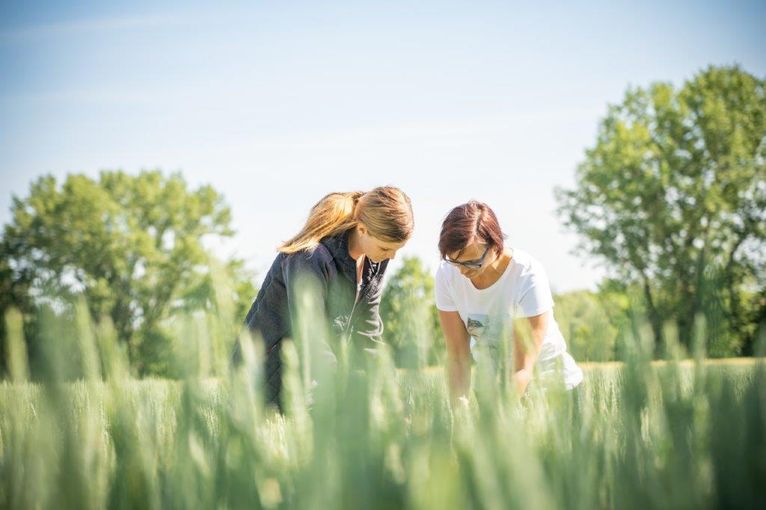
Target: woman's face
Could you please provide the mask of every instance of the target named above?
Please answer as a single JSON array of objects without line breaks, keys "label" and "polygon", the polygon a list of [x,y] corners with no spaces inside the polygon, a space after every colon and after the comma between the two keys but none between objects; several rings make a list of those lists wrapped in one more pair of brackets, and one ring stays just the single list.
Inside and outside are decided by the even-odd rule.
[{"label": "woman's face", "polygon": [[390,242],[381,240],[371,235],[364,225],[359,225],[359,237],[361,249],[365,256],[373,262],[378,263],[387,259],[393,259],[398,251],[406,244],[406,241],[398,242]]},{"label": "woman's face", "polygon": [[462,250],[447,254],[447,260],[456,267],[458,268],[462,275],[468,278],[473,278],[479,276],[487,270],[487,269],[497,258],[495,251],[486,243],[475,242],[468,245]]}]

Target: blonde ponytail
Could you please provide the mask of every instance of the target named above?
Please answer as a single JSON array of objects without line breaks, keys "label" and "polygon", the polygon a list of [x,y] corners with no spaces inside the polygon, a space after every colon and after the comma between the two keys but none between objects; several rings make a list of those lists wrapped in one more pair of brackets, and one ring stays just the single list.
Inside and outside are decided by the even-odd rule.
[{"label": "blonde ponytail", "polygon": [[289,254],[304,250],[313,250],[322,238],[338,234],[356,226],[355,210],[359,200],[364,194],[363,192],[335,192],[327,195],[313,206],[305,225],[299,233],[279,247],[280,252]]},{"label": "blonde ponytail", "polygon": [[313,206],[303,229],[294,237],[278,248],[280,252],[289,254],[305,250],[313,250],[323,238],[340,234],[362,223],[367,227],[371,235],[379,239],[390,242],[400,242],[408,240],[414,228],[414,223],[411,203],[409,197],[397,188],[389,186],[376,188],[366,193],[360,192],[330,193]]}]

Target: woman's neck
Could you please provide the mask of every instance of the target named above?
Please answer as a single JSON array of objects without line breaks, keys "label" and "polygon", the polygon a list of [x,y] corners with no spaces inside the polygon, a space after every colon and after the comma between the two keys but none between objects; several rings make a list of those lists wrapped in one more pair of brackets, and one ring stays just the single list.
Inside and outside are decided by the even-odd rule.
[{"label": "woman's neck", "polygon": [[478,276],[471,279],[474,286],[478,289],[488,288],[500,279],[511,261],[512,253],[508,250],[504,250],[502,254],[496,258],[496,260],[491,263],[483,273]]},{"label": "woman's neck", "polygon": [[363,253],[360,246],[359,233],[357,229],[353,228],[350,233],[348,237],[348,251],[351,258],[358,262],[363,255]]}]

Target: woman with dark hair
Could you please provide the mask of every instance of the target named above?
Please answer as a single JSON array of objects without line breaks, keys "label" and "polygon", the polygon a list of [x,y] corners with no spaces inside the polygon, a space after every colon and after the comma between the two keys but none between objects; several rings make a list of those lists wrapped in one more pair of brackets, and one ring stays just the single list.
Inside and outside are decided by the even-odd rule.
[{"label": "woman with dark hair", "polygon": [[[369,192],[330,193],[314,205],[302,230],[282,245],[245,319],[246,325],[253,334],[264,342],[266,352],[265,371],[266,401],[281,408],[281,341],[293,334],[292,322],[298,311],[297,303],[301,285],[310,281],[328,322],[338,335],[350,339],[353,354],[375,346],[379,342],[383,327],[379,312],[383,276],[389,262],[410,238],[414,227],[412,208],[409,197],[396,187],[377,187]],[[237,342],[233,356],[235,364],[241,360],[241,346]]]},{"label": "woman with dark hair", "polygon": [[524,251],[504,246],[504,237],[495,214],[488,205],[474,200],[451,209],[443,223],[438,244],[442,260],[435,277],[436,302],[447,349],[447,379],[452,402],[467,396],[470,389],[472,352],[480,351],[491,357],[502,356],[501,343],[508,337],[512,338],[513,365],[511,373],[518,395],[524,394],[534,375],[546,379],[558,379],[568,390],[576,387],[583,379],[582,372],[567,351],[566,344],[553,315],[553,300],[547,276],[540,263]]}]

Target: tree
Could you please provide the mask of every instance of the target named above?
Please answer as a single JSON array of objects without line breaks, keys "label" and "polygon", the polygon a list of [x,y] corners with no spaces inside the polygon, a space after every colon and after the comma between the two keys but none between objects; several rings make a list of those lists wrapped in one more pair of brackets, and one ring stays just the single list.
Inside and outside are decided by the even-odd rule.
[{"label": "tree", "polygon": [[695,316],[703,312],[708,318],[708,343],[722,354],[752,345],[759,316],[763,318],[766,275],[766,82],[735,67],[708,68],[678,89],[667,83],[654,83],[647,89],[628,89],[622,104],[610,106],[606,117],[600,124],[595,146],[587,150],[585,159],[577,168],[575,189],[557,189],[559,212],[568,227],[582,235],[578,251],[603,259],[614,278],[643,289],[646,312],[659,345],[664,322],[676,321],[682,340],[689,340]]},{"label": "tree", "polygon": [[[27,198],[13,197],[12,221],[5,226],[1,241],[0,288],[15,291],[0,302],[3,309],[16,305],[29,317],[37,305],[58,305],[73,297],[84,295],[93,318],[108,316],[113,323],[120,339],[128,344],[131,362],[138,373],[163,372],[147,359],[148,353],[162,349],[162,321],[175,311],[186,310],[195,303],[200,307],[214,297],[211,289],[204,284],[210,280],[210,255],[204,243],[233,235],[230,225],[230,211],[219,194],[210,185],[191,190],[178,172],[167,177],[158,171],[145,171],[133,177],[121,171],[103,171],[97,180],[83,175],[69,175],[60,187],[53,176],[44,176],[33,182]],[[225,263],[225,270],[241,283],[249,281],[240,261],[232,260]],[[235,300],[252,299],[252,286],[247,283],[236,291],[250,296],[235,296]]]},{"label": "tree", "polygon": [[[12,278],[13,272],[10,265],[10,261],[4,254],[0,258],[0,377],[8,372],[7,359],[9,355],[6,344],[6,312],[13,307],[24,310],[29,310],[31,307],[28,285],[26,283],[26,278],[22,277],[15,280]],[[27,324],[27,331],[31,330],[30,324]]]},{"label": "tree", "polygon": [[605,304],[598,294],[584,290],[565,293],[555,296],[555,318],[562,333],[566,340],[569,350],[577,361],[610,361],[615,359],[616,342],[618,334],[617,328],[611,323],[609,307],[614,307],[616,303]]},{"label": "tree", "polygon": [[444,349],[444,343],[441,337],[437,311],[434,300],[434,278],[417,256],[403,258],[401,267],[391,277],[386,287],[381,304],[381,315],[384,325],[384,340],[393,348],[398,365],[411,368],[420,367],[437,362]]}]

